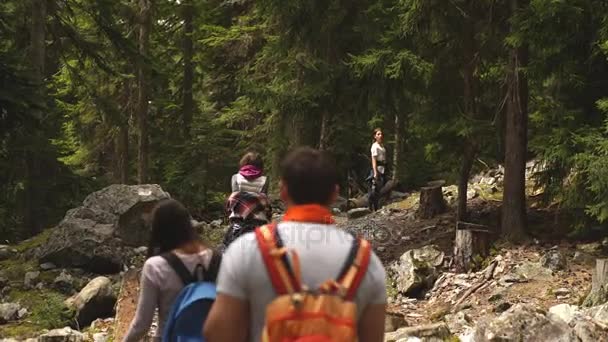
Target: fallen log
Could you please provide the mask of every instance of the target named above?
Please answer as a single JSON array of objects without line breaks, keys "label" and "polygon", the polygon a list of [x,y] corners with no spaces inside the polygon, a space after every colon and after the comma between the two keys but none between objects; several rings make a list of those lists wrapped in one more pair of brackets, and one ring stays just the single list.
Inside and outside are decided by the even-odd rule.
[{"label": "fallen log", "polygon": [[[379,200],[380,205],[383,205],[386,201],[391,191],[398,185],[398,181],[389,180],[383,187],[380,191],[379,194],[380,197]],[[367,207],[369,206],[368,195],[367,193],[363,195],[356,198],[352,198],[348,200],[348,209]]]}]

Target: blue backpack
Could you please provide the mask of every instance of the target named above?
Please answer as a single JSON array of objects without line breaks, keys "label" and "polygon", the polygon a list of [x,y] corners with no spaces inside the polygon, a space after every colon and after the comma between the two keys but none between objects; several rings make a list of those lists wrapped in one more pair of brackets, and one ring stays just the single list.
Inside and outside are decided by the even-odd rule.
[{"label": "blue backpack", "polygon": [[201,265],[197,265],[193,274],[191,274],[179,258],[174,254],[169,252],[161,255],[166,260],[183,282],[184,287],[176,298],[173,304],[165,324],[162,341],[165,342],[200,342],[205,341],[202,334],[203,326],[212,305],[216,297],[216,286],[215,282],[221,261],[221,257],[219,253],[214,252],[208,270]]}]

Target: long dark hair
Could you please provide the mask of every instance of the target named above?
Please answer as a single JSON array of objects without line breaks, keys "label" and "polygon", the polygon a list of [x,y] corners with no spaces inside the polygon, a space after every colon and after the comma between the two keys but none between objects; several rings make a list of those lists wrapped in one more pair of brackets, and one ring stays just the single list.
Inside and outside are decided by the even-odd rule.
[{"label": "long dark hair", "polygon": [[192,224],[190,215],[187,209],[181,203],[176,200],[170,199],[164,199],[158,203],[153,212],[153,217],[151,227],[151,232],[148,249],[148,257],[152,256],[170,251],[186,243],[198,240],[200,240]]}]

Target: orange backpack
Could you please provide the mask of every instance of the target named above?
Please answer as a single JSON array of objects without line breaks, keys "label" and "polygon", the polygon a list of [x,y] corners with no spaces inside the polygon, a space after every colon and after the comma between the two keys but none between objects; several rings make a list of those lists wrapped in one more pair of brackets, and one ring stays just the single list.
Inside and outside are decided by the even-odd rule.
[{"label": "orange backpack", "polygon": [[[283,245],[274,223],[256,229],[255,234],[266,268],[277,296],[266,308],[265,324],[262,335],[262,342],[336,342],[357,341],[357,310],[354,298],[357,290],[367,270],[371,254],[371,246],[368,241],[360,238],[356,238],[342,270],[336,280],[329,279],[316,291],[310,291],[301,281],[300,266],[298,257],[295,251],[288,251]],[[286,256],[289,252],[291,259],[291,266]]]}]

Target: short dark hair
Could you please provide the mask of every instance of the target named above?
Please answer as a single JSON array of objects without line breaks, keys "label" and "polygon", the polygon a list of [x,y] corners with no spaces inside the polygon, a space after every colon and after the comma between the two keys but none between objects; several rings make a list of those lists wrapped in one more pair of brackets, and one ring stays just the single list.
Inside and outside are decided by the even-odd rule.
[{"label": "short dark hair", "polygon": [[259,153],[251,151],[251,152],[246,153],[241,159],[238,166],[242,167],[246,165],[251,165],[256,167],[260,169],[264,169],[264,164],[263,159]]},{"label": "short dark hair", "polygon": [[148,257],[167,252],[172,250],[188,242],[200,240],[192,224],[191,217],[187,209],[179,202],[173,199],[164,199],[158,202],[153,212],[152,219],[150,241],[148,248]]},{"label": "short dark hair", "polygon": [[328,205],[332,195],[338,182],[338,176],[335,163],[333,159],[328,153],[316,150],[309,147],[300,147],[289,153],[284,159],[281,166],[281,176],[282,180],[287,186],[288,192],[290,197],[295,204],[317,204]]}]

